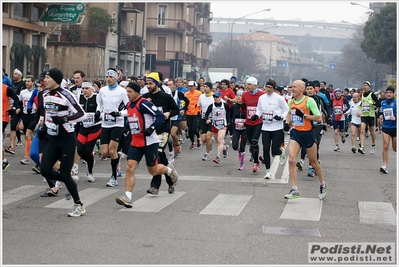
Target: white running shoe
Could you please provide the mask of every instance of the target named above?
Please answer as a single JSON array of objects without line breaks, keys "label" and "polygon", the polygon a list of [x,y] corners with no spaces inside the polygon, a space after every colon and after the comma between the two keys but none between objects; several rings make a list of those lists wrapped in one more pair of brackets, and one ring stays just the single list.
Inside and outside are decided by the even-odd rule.
[{"label": "white running shoe", "polygon": [[266,174],[263,178],[267,180],[274,180],[275,179],[269,170],[266,172]]}]

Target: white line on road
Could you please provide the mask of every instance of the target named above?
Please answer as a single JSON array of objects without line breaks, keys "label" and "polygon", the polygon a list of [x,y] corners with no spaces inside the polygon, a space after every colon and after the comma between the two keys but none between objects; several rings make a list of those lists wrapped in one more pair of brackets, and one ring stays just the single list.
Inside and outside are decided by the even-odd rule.
[{"label": "white line on road", "polygon": [[252,195],[223,194],[219,194],[207,207],[200,212],[200,214],[211,215],[238,216],[252,197]]},{"label": "white line on road", "polygon": [[17,188],[7,191],[3,193],[3,206],[29,197],[40,193],[44,191],[43,187],[40,187],[32,185],[24,185]]},{"label": "white line on road", "polygon": [[359,207],[360,223],[367,224],[385,224],[396,225],[396,215],[393,207],[391,203],[381,202],[377,202],[359,201],[358,204]]},{"label": "white line on road", "polygon": [[302,220],[319,221],[321,216],[322,204],[323,202],[316,198],[297,198],[295,199],[289,199],[281,216],[280,215],[280,219]]},{"label": "white line on road", "polygon": [[183,195],[186,193],[184,192],[174,192],[174,194],[169,194],[168,192],[164,191],[159,191],[158,195],[147,195],[141,198],[133,203],[133,207],[128,209],[124,208],[121,209],[121,211],[138,212],[158,212],[175,201]]},{"label": "white line on road", "polygon": [[[95,202],[119,191],[119,189],[104,189],[92,188],[88,188],[79,192],[79,195],[85,207],[87,207]],[[55,208],[66,209],[70,209],[73,204],[73,200],[67,200],[64,198],[60,200],[49,205],[45,206],[45,208]]]}]

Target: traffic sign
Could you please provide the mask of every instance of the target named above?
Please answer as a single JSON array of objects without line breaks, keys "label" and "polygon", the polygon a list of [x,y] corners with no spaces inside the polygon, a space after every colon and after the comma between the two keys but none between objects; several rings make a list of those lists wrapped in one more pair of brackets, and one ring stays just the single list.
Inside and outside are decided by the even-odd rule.
[{"label": "traffic sign", "polygon": [[41,19],[41,21],[56,22],[77,22],[81,13],[85,12],[85,4],[83,3],[75,3],[77,4],[70,5],[64,4],[66,5],[49,5],[48,9],[44,15]]},{"label": "traffic sign", "polygon": [[330,70],[335,70],[336,68],[336,64],[334,63],[330,63]]},{"label": "traffic sign", "polygon": [[280,63],[280,67],[283,68],[287,68],[288,63],[284,61],[283,61]]}]

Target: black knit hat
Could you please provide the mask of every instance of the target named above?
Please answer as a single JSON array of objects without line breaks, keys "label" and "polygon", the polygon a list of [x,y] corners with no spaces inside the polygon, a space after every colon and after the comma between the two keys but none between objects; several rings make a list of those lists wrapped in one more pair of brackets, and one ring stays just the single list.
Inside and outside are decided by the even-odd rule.
[{"label": "black knit hat", "polygon": [[213,86],[211,82],[207,81],[209,82],[205,82],[204,85],[207,85],[211,90]]},{"label": "black knit hat", "polygon": [[314,82],[310,81],[307,81],[305,84],[305,88],[309,86],[315,87]]},{"label": "black knit hat", "polygon": [[48,70],[46,74],[46,75],[50,76],[59,86],[62,82],[63,78],[63,73],[61,72],[62,71],[56,68],[54,68],[49,70]]},{"label": "black knit hat", "polygon": [[320,87],[320,82],[318,80],[314,80],[313,83],[314,87]]},{"label": "black knit hat", "polygon": [[128,87],[134,90],[135,92],[140,93],[141,90],[141,86],[136,82],[131,82],[125,87]]}]

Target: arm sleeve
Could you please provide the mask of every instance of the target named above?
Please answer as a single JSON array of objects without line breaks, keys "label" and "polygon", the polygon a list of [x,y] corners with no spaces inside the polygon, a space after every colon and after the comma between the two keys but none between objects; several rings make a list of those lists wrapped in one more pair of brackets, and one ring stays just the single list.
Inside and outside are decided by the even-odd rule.
[{"label": "arm sleeve", "polygon": [[309,110],[310,110],[312,114],[316,116],[320,116],[321,115],[316,103],[314,99],[309,97],[307,100],[307,101],[306,105]]},{"label": "arm sleeve", "polygon": [[153,104],[148,101],[144,99],[144,100],[141,101],[140,106],[140,112],[144,114],[150,114],[150,115],[155,117],[155,119],[151,126],[153,126],[157,129],[163,124],[165,117],[163,113],[159,110],[156,108],[153,109]]},{"label": "arm sleeve", "polygon": [[38,93],[38,89],[36,87],[33,91],[31,96],[28,102],[27,107],[28,108],[32,108],[34,102],[34,98],[36,97]]},{"label": "arm sleeve", "polygon": [[207,120],[212,118],[209,117],[211,113],[213,108],[213,104],[212,104],[210,105],[209,105],[205,114],[205,119]]},{"label": "arm sleeve", "polygon": [[86,115],[83,109],[76,99],[73,93],[72,93],[68,90],[62,89],[62,93],[66,98],[68,102],[69,107],[74,111],[72,115],[71,116],[67,116],[68,121],[73,122],[79,122],[85,119]]},{"label": "arm sleeve", "polygon": [[170,107],[170,112],[169,110],[170,114],[169,117],[172,117],[178,114],[179,114],[179,108],[175,101],[174,100],[170,95],[168,99]]},{"label": "arm sleeve", "polygon": [[178,97],[179,99],[184,101],[185,103],[184,107],[182,108],[185,112],[187,109],[189,104],[189,100],[183,93],[179,92],[178,93]]},{"label": "arm sleeve", "polygon": [[281,117],[286,118],[286,117],[288,113],[288,107],[287,103],[283,97],[281,97],[279,98],[281,110],[282,112]]},{"label": "arm sleeve", "polygon": [[19,103],[19,99],[18,97],[12,88],[8,87],[6,93],[7,96],[13,99],[13,106],[16,108],[18,108]]},{"label": "arm sleeve", "polygon": [[96,98],[97,106],[97,111],[98,111],[102,112],[103,110],[103,103],[101,93],[101,91],[100,91],[97,96]]}]

